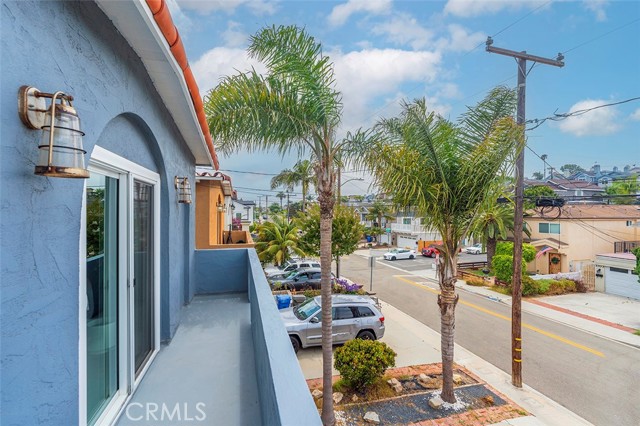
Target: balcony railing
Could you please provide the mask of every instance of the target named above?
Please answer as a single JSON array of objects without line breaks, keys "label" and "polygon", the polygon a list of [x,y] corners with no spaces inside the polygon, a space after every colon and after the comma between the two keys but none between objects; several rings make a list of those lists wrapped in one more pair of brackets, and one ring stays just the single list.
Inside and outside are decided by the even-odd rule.
[{"label": "balcony railing", "polygon": [[614,242],[614,253],[624,253],[631,252],[634,248],[639,247],[640,247],[640,241],[621,241],[619,242]]}]

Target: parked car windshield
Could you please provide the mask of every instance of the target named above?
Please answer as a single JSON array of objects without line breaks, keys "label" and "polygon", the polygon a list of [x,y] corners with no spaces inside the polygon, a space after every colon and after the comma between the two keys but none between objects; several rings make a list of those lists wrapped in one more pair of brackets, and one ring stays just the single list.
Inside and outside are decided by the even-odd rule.
[{"label": "parked car windshield", "polygon": [[320,310],[320,306],[316,303],[314,299],[309,299],[294,309],[293,311],[297,318],[301,320],[304,320],[308,318],[313,315]]}]

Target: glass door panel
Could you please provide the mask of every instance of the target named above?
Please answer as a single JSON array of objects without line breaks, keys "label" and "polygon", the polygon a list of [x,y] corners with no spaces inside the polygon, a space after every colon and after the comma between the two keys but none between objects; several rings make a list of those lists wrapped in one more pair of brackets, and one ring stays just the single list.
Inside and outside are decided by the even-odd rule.
[{"label": "glass door panel", "polygon": [[133,307],[134,351],[134,370],[137,378],[155,349],[154,298],[154,289],[153,262],[154,250],[153,231],[154,227],[153,220],[153,185],[134,180],[133,189],[133,244],[134,252],[133,263],[134,285]]},{"label": "glass door panel", "polygon": [[92,172],[86,188],[86,287],[87,309],[86,315],[87,361],[87,423],[92,425],[118,390],[118,214],[118,179],[109,177]]}]

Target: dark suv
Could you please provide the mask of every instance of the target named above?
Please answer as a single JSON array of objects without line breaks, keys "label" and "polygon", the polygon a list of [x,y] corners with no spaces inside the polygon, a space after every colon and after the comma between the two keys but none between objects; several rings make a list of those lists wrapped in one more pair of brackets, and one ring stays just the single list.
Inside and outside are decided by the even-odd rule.
[{"label": "dark suv", "polygon": [[[308,268],[294,272],[286,278],[279,280],[275,280],[270,282],[272,286],[280,285],[282,287],[289,290],[293,290],[297,291],[311,289],[321,289],[321,268]],[[331,275],[332,284],[335,280],[335,277],[333,273]]]}]

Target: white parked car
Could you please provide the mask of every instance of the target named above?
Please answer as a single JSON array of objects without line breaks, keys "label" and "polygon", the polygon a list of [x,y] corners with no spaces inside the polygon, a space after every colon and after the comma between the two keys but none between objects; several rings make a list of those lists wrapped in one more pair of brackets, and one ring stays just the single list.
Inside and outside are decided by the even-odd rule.
[{"label": "white parked car", "polygon": [[472,246],[467,247],[464,249],[466,253],[471,254],[478,254],[482,253],[482,245],[481,243],[477,243]]},{"label": "white parked car", "polygon": [[383,256],[385,260],[390,260],[392,261],[402,259],[414,259],[416,255],[414,250],[406,249],[398,248],[400,249],[394,249],[384,254]]}]

